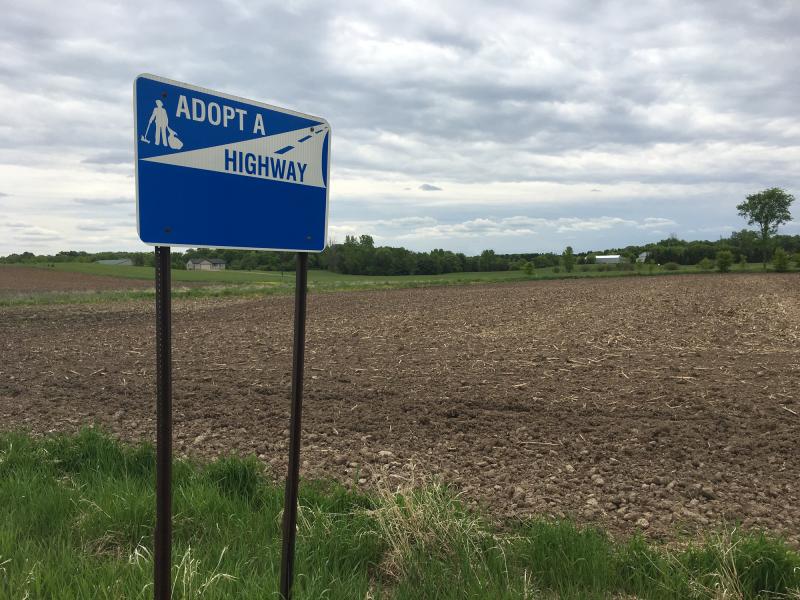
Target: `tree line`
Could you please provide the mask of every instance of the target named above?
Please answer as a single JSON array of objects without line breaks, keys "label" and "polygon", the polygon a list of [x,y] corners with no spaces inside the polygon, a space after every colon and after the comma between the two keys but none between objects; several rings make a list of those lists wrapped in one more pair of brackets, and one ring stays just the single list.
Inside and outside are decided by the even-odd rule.
[{"label": "tree line", "polygon": [[[570,246],[563,252],[499,254],[488,248],[479,255],[471,256],[437,248],[429,252],[416,252],[402,247],[376,246],[371,235],[347,236],[343,243],[330,243],[321,254],[309,254],[309,268],[356,275],[430,275],[463,272],[520,270],[531,271],[535,268],[563,267],[570,272],[575,265],[593,264],[598,254],[619,254],[627,264],[635,263],[642,253],[646,253],[647,262],[659,264],[695,265],[718,260],[722,252],[722,263],[767,262],[776,253],[779,262],[792,256],[800,258],[800,235],[777,235],[777,227],[792,219],[788,209],[795,198],[779,188],[771,188],[749,196],[737,208],[739,215],[758,227],[757,231],[743,229],[717,241],[685,241],[673,235],[658,242],[575,254]],[[171,252],[173,268],[184,269],[187,261],[194,258],[225,259],[228,269],[241,270],[290,271],[295,268],[295,253],[199,248]],[[103,252],[63,251],[53,255],[39,255],[27,252],[0,257],[1,263],[22,263],[91,262],[110,259],[131,258],[135,265],[152,266],[154,261],[153,252]]]},{"label": "tree line", "polygon": [[[430,275],[463,272],[521,270],[529,262],[533,268],[545,268],[565,266],[565,254],[567,264],[594,264],[598,254],[620,254],[624,261],[633,263],[641,253],[647,252],[647,261],[659,264],[695,265],[704,260],[716,260],[719,251],[729,251],[734,262],[761,262],[764,252],[762,241],[758,233],[750,230],[742,230],[716,241],[688,241],[672,236],[655,243],[603,249],[599,251],[576,253],[527,253],[499,254],[488,248],[479,255],[471,256],[442,249],[435,249],[429,252],[416,252],[402,247],[376,246],[370,235],[346,236],[344,243],[331,243],[322,253],[309,255],[309,267],[346,274],[365,275]],[[295,267],[295,253],[197,248],[181,252],[174,249],[171,255],[173,269],[184,269],[187,261],[193,258],[218,258],[226,261],[228,269],[276,271],[293,271]],[[0,258],[0,263],[34,263],[89,262],[112,259],[129,258],[138,266],[153,266],[153,252],[106,252],[62,251],[52,255],[38,255],[31,252],[14,253]],[[800,235],[776,235],[771,238],[770,257],[777,248],[792,257],[800,253]]]}]

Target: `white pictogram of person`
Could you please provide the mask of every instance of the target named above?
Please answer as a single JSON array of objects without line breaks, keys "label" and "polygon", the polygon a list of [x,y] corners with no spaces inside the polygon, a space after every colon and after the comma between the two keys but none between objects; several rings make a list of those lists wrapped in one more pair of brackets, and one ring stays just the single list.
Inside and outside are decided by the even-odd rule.
[{"label": "white pictogram of person", "polygon": [[156,107],[154,108],[148,123],[147,130],[155,120],[155,138],[154,143],[157,145],[161,145],[168,146],[167,134],[168,124],[168,116],[167,112],[163,107],[163,103],[160,99],[155,100]]},{"label": "white pictogram of person", "polygon": [[149,120],[144,134],[140,137],[140,141],[149,144],[150,142],[147,137],[151,125],[155,122],[156,126],[155,139],[155,144],[166,146],[174,150],[179,150],[183,148],[183,143],[178,137],[175,131],[168,127],[168,115],[166,109],[163,108],[163,102],[159,99],[155,100],[156,107],[154,108]]}]

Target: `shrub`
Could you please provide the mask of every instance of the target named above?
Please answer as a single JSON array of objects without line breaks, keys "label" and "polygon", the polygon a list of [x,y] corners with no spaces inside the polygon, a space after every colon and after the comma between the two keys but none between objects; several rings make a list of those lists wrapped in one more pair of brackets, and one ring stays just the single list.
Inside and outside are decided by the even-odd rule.
[{"label": "shrub", "polygon": [[772,261],[774,267],[777,272],[787,272],[789,267],[788,262],[788,254],[780,247],[775,250]]},{"label": "shrub", "polygon": [[663,270],[674,271],[679,270],[680,266],[678,263],[672,262],[668,262],[663,265]]},{"label": "shrub", "polygon": [[576,259],[573,250],[571,246],[567,246],[565,250],[562,254],[562,262],[566,272],[572,272],[576,263]]},{"label": "shrub", "polygon": [[733,256],[731,252],[727,250],[722,250],[717,253],[716,258],[716,266],[719,271],[724,273],[729,271],[733,261]]},{"label": "shrub", "polygon": [[713,269],[714,265],[713,261],[707,257],[705,257],[697,263],[696,267],[701,270],[707,271]]},{"label": "shrub", "polygon": [[559,266],[554,266],[552,269],[553,273],[559,273],[561,269],[560,268]]},{"label": "shrub", "polygon": [[531,275],[533,272],[534,267],[532,263],[528,261],[525,261],[522,269],[526,275]]}]

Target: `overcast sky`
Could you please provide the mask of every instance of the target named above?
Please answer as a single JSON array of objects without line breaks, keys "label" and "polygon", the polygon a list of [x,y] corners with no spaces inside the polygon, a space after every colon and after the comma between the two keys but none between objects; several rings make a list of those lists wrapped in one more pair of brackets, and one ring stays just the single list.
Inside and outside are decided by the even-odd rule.
[{"label": "overcast sky", "polygon": [[[746,226],[734,207],[748,194],[776,185],[800,197],[800,4],[797,0],[749,2],[734,0],[705,1],[447,2],[432,1],[352,2],[205,0],[185,3],[3,0],[0,24],[0,254],[24,251],[147,249],[137,240],[134,207],[132,81],[143,71],[326,117],[333,131],[329,240],[341,241],[349,233],[373,235],[377,243],[423,250],[439,247],[475,254],[488,247],[502,252],[599,249],[658,240],[672,233],[690,239],[715,239]],[[800,204],[794,208],[798,219],[782,231],[800,234]]]}]

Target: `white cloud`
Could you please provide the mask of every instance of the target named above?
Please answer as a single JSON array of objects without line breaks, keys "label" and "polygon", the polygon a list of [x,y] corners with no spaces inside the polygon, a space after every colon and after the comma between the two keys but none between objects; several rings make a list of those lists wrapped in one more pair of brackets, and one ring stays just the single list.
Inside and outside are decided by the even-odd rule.
[{"label": "white cloud", "polygon": [[671,219],[663,218],[651,217],[647,217],[637,226],[643,229],[659,229],[665,227],[669,227],[676,226],[679,224],[677,222]]},{"label": "white cloud", "polygon": [[[553,248],[560,247],[570,240],[569,234],[587,234],[598,236],[591,239],[602,240],[607,231],[626,230],[629,236],[636,230],[652,229],[654,223],[667,224],[668,220],[650,217],[640,221],[607,216],[582,218],[570,217],[548,219],[516,215],[508,217],[478,218],[455,222],[443,222],[430,218],[410,218],[363,220],[355,220],[331,226],[335,239],[340,242],[348,235],[370,232],[379,245],[401,244],[420,249],[439,247],[442,240],[451,240],[455,249],[463,249],[473,252],[480,247],[489,247],[484,242],[491,240],[498,244],[502,240],[514,239],[525,242],[529,251],[545,251],[548,246],[542,247],[543,240]],[[585,245],[584,249],[593,249],[592,245]],[[609,244],[601,244],[596,247],[604,247]],[[506,248],[500,251],[513,251]]]}]

